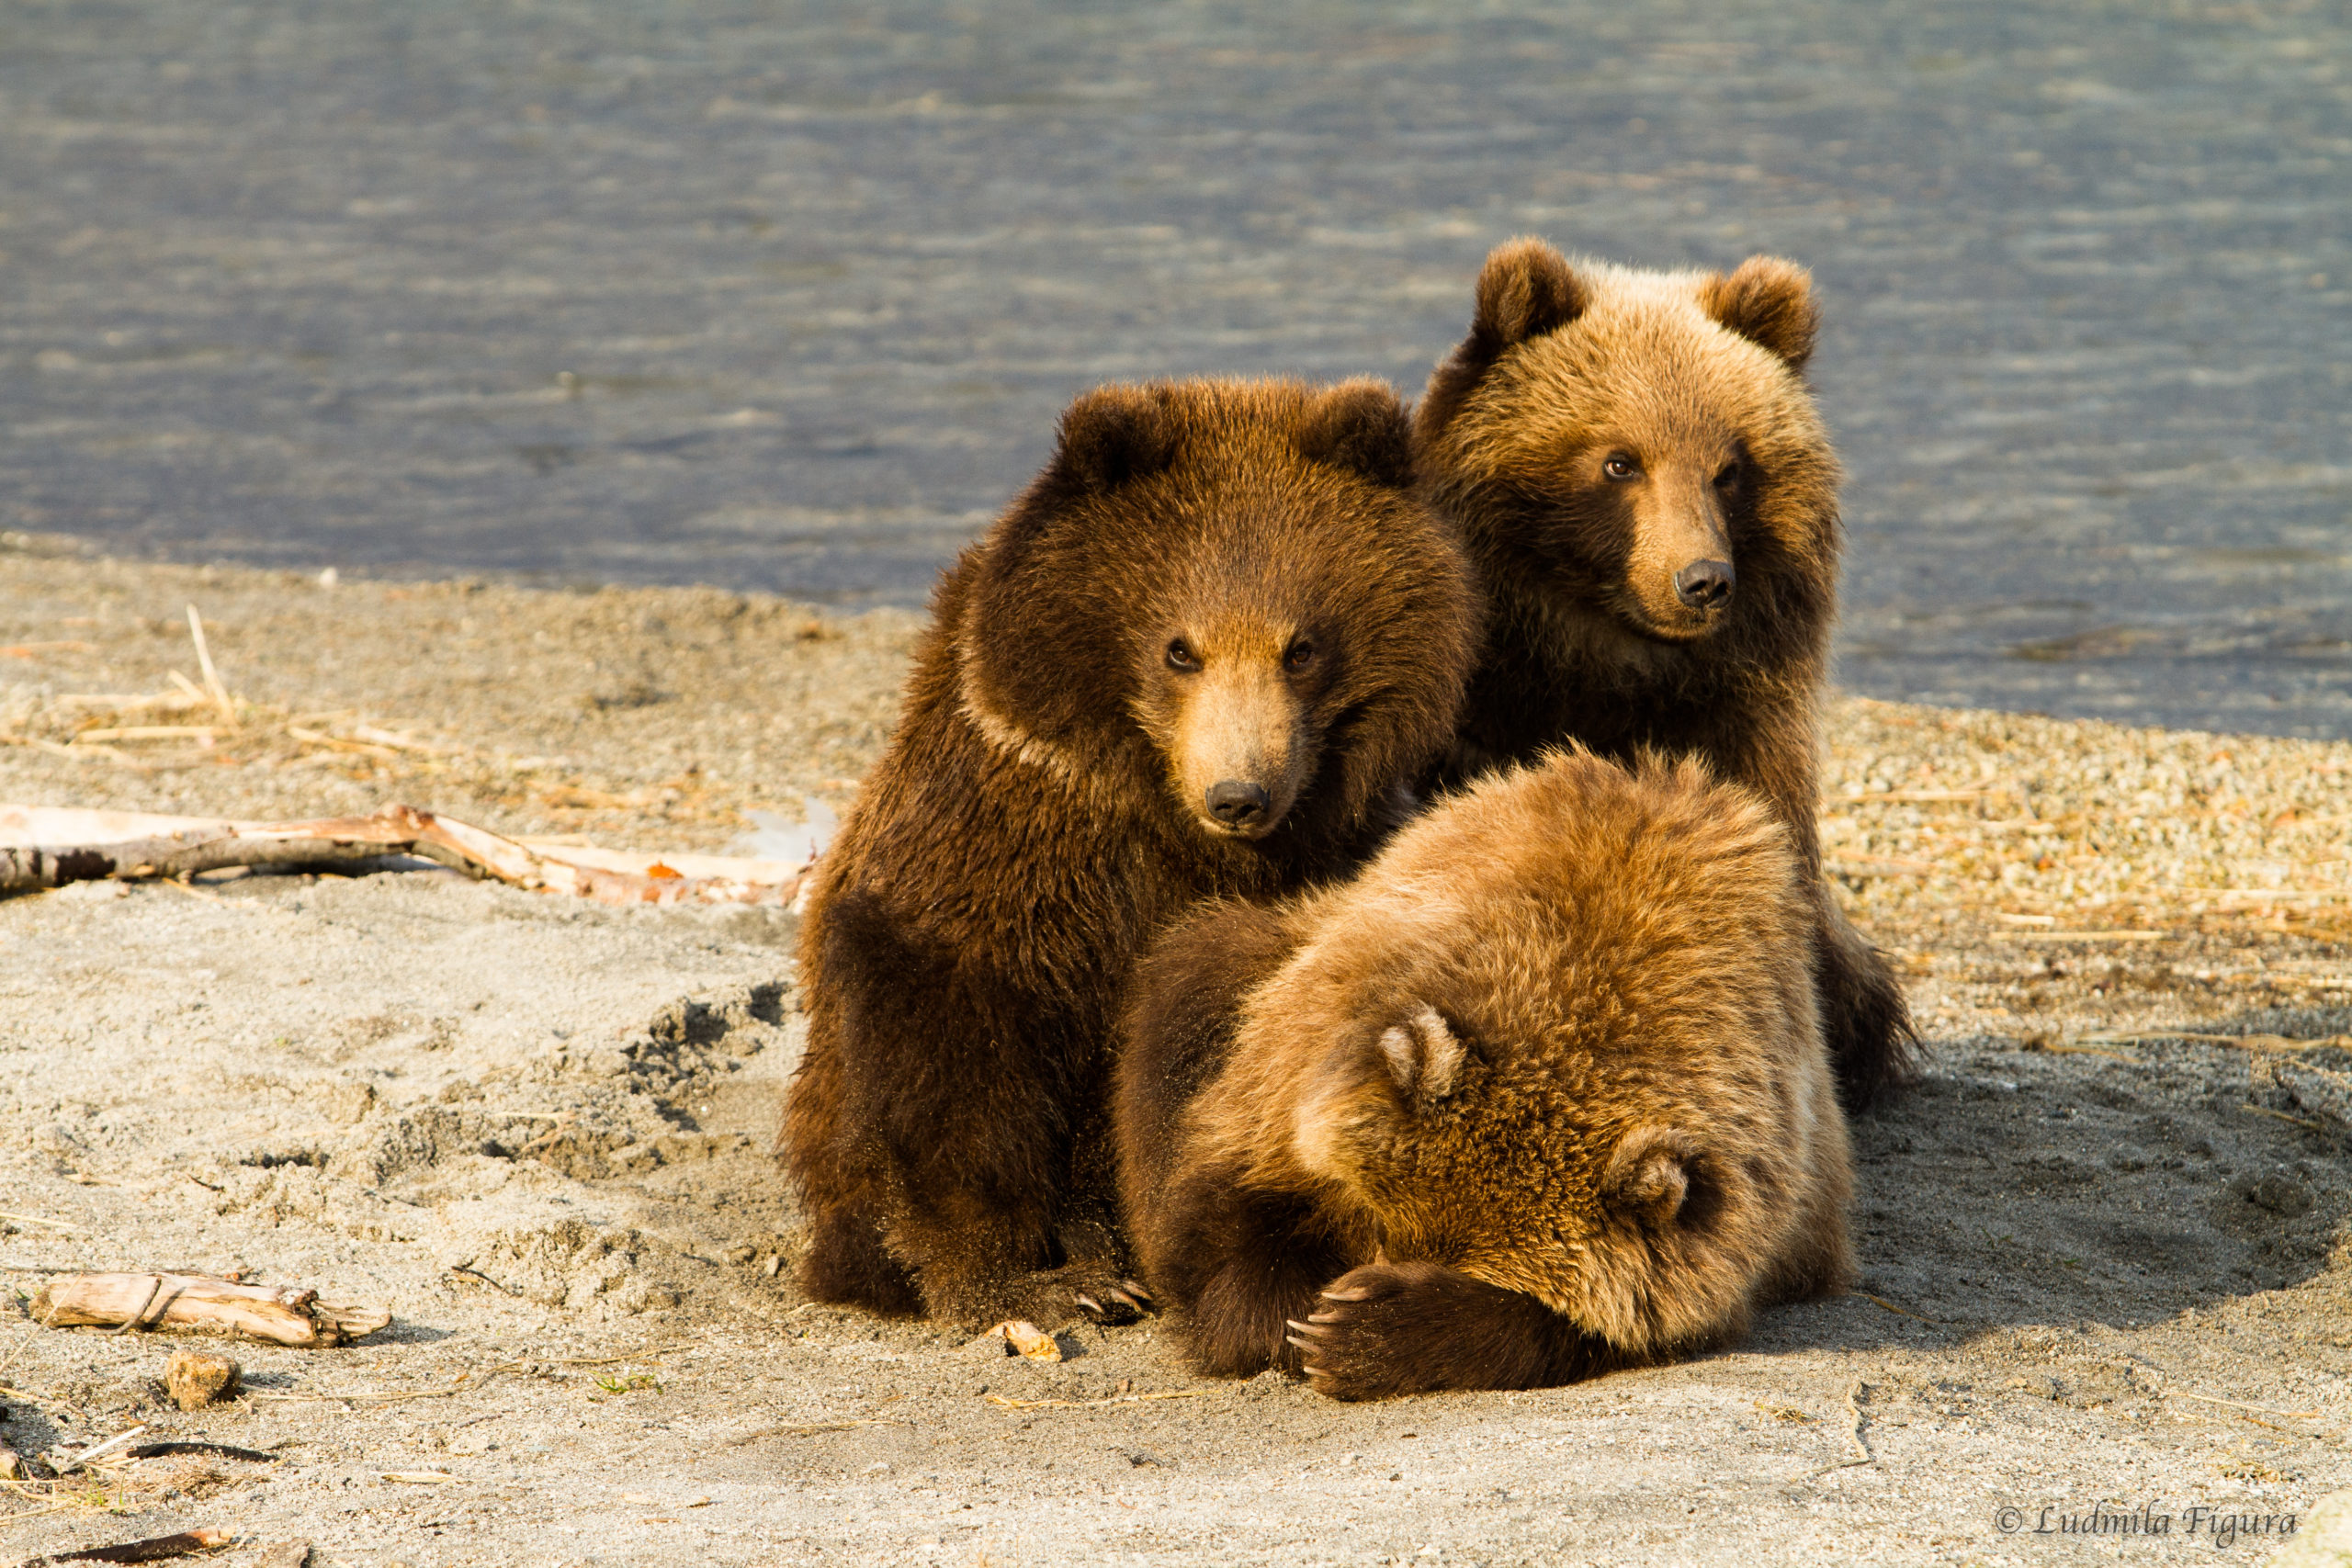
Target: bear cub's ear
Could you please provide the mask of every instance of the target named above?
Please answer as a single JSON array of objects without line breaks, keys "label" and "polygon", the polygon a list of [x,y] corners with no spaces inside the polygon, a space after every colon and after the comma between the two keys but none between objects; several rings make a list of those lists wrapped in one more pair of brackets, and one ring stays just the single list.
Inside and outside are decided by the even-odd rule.
[{"label": "bear cub's ear", "polygon": [[1378,1037],[1378,1048],[1398,1089],[1408,1103],[1428,1103],[1443,1100],[1453,1091],[1466,1049],[1443,1018],[1432,1008],[1424,1005],[1404,1021],[1389,1027]]},{"label": "bear cub's ear", "polygon": [[1372,378],[1359,378],[1331,388],[1311,402],[1294,440],[1296,448],[1306,460],[1348,469],[1385,487],[1400,488],[1411,483],[1410,434],[1404,406],[1391,387]]},{"label": "bear cub's ear", "polygon": [[1700,287],[1700,302],[1706,314],[1724,328],[1768,349],[1796,370],[1803,370],[1813,350],[1818,318],[1806,269],[1781,258],[1759,255],[1749,258],[1730,275],[1712,275]]},{"label": "bear cub's ear", "polygon": [[1611,1213],[1660,1235],[1698,1216],[1689,1212],[1697,1176],[1698,1141],[1688,1132],[1673,1126],[1655,1125],[1637,1128],[1621,1138],[1601,1181],[1601,1201]]},{"label": "bear cub's ear", "polygon": [[1564,327],[1582,315],[1590,304],[1590,292],[1556,249],[1539,239],[1524,238],[1507,242],[1490,253],[1476,281],[1475,315],[1470,333],[1433,374],[1414,419],[1422,441],[1434,441],[1445,430],[1506,349]]},{"label": "bear cub's ear", "polygon": [[1588,290],[1557,250],[1543,240],[1525,238],[1510,241],[1491,252],[1477,280],[1473,334],[1488,340],[1496,351],[1555,331],[1579,318],[1590,303]]},{"label": "bear cub's ear", "polygon": [[1161,388],[1110,385],[1084,393],[1066,410],[1060,421],[1059,438],[1051,470],[1081,491],[1106,491],[1130,480],[1166,469],[1174,459],[1178,436]]}]

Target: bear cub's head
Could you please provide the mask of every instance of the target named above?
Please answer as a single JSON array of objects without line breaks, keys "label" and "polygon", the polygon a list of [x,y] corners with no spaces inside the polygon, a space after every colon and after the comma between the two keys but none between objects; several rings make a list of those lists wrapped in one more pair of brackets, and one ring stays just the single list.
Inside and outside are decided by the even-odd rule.
[{"label": "bear cub's head", "polygon": [[1543,241],[1519,240],[1498,247],[1484,265],[1470,333],[1434,375],[1416,417],[1417,460],[1439,505],[1463,520],[1499,581],[1527,583],[1551,600],[1600,615],[1622,632],[1657,644],[1690,645],[1715,637],[1747,614],[1784,619],[1834,561],[1838,465],[1801,375],[1813,349],[1817,317],[1808,273],[1784,259],[1754,256],[1729,274],[1642,271],[1565,257]]},{"label": "bear cub's head", "polygon": [[1651,1353],[1737,1331],[1763,1286],[1800,1251],[1842,1259],[1849,1156],[1818,1030],[1809,964],[1810,901],[1784,830],[1753,795],[1709,781],[1697,763],[1646,761],[1636,772],[1574,751],[1483,781],[1407,827],[1357,882],[1306,901],[1294,918],[1304,939],[1286,964],[1246,998],[1229,1070],[1201,1121],[1264,1175],[1321,1191],[1396,1260],[1426,1259],[1532,1296],[1621,1352]]},{"label": "bear cub's head", "polygon": [[1214,840],[1250,842],[1297,836],[1304,802],[1312,802],[1318,829],[1361,825],[1387,789],[1446,743],[1473,653],[1476,611],[1467,567],[1451,536],[1412,496],[1407,416],[1386,385],[1364,379],[1319,389],[1287,382],[1203,381],[1098,389],[1066,412],[1054,460],[984,544],[957,627],[964,707],[991,739],[1034,760],[1093,777],[1120,765],[1148,774],[1193,829]]}]

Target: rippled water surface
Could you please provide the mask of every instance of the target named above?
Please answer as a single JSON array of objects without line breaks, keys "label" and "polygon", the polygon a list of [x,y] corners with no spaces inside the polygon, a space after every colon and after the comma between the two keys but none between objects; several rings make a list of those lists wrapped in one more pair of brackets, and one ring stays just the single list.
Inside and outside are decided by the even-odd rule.
[{"label": "rippled water surface", "polygon": [[1750,5],[857,5],[18,0],[0,24],[0,520],[150,553],[390,572],[520,571],[554,581],[713,581],[844,603],[920,603],[938,565],[1042,460],[1058,406],[1100,379],[1195,372],[1381,373],[1410,391],[1464,328],[1478,259],[1510,233],[1640,263],[1725,265],[1767,249],[1813,265],[1828,310],[1815,378],[1851,470],[1843,682],[1867,694],[2292,734],[2352,736],[2352,18],[2337,5],[1896,4],[1811,0]]}]

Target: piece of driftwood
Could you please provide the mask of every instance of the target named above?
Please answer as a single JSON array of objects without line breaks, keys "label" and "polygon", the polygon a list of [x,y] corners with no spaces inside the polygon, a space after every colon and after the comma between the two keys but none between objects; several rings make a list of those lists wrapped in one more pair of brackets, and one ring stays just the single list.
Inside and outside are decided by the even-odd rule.
[{"label": "piece of driftwood", "polygon": [[374,1304],[322,1303],[315,1291],[302,1288],[247,1285],[212,1277],[160,1273],[117,1273],[54,1276],[34,1294],[28,1309],[33,1321],[51,1326],[86,1326],[211,1328],[300,1348],[341,1345],[385,1327],[391,1321],[389,1310]]},{"label": "piece of driftwood", "polygon": [[569,894],[615,904],[729,903],[790,906],[809,867],[774,860],[689,854],[660,855],[523,842],[434,813],[397,804],[368,817],[266,823],[66,808],[0,807],[0,894],[53,888],[78,881],[155,879],[233,868],[280,869],[377,866],[401,856],[417,858],[526,888]]}]

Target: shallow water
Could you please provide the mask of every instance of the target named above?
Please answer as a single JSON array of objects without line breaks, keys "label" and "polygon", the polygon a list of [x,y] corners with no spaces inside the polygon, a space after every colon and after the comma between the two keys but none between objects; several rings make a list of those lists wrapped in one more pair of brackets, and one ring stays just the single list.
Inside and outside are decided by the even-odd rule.
[{"label": "shallow water", "polygon": [[2352,22],[2338,6],[1871,4],[1339,6],[758,5],[84,2],[0,10],[0,525],[69,532],[138,552],[384,572],[521,572],[551,581],[707,581],[841,603],[920,603],[939,563],[1035,469],[1066,399],[1101,379],[1199,372],[1381,373],[1410,391],[1461,332],[1479,257],[1513,232],[1637,263],[1723,265],[1770,249],[1814,265],[1828,313],[1815,378],[1851,470],[1844,683],[1871,694],[2289,734],[2352,736]]}]

